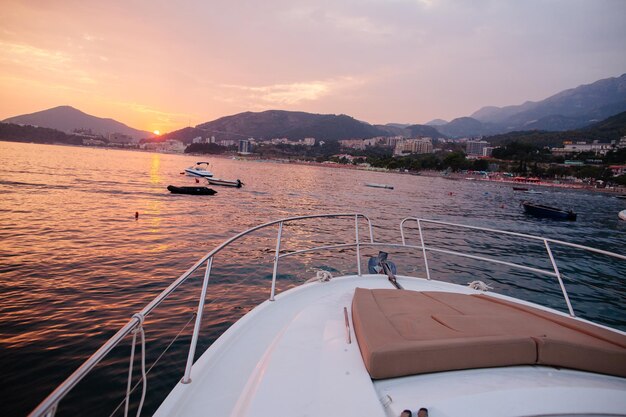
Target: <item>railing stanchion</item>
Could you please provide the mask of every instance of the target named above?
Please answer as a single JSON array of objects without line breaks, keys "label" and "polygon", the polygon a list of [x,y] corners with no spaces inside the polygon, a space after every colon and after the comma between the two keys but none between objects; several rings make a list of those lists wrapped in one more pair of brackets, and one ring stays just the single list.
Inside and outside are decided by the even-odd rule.
[{"label": "railing stanchion", "polygon": [[360,248],[359,238],[358,221],[358,214],[356,214],[355,217],[355,241],[356,245],[357,267],[357,272],[358,276],[361,276],[361,269]]},{"label": "railing stanchion", "polygon": [[431,279],[430,274],[429,268],[426,251],[425,244],[424,245],[423,231],[422,231],[420,219],[417,219],[418,227],[422,249],[424,259],[427,278],[429,280]]},{"label": "railing stanchion", "polygon": [[280,251],[281,240],[282,236],[283,222],[280,222],[278,231],[276,247],[275,254],[273,270],[272,284],[271,286],[270,301],[275,301],[275,291],[277,275],[278,264]]},{"label": "railing stanchion", "polygon": [[567,293],[565,286],[557,266],[549,245],[547,240],[544,239],[544,243],[557,278],[563,294],[571,317],[575,317],[575,314]]},{"label": "railing stanchion", "polygon": [[184,376],[180,382],[184,384],[189,384],[191,381],[190,375],[200,330],[200,329],[207,290],[212,264],[213,257],[210,257],[207,262],[200,299],[198,304],[198,308],[191,342],[186,365]]}]

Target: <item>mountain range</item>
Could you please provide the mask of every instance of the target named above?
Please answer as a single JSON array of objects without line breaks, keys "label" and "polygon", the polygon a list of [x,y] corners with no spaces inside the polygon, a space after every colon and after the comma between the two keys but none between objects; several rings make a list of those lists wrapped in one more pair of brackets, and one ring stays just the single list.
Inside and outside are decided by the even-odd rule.
[{"label": "mountain range", "polygon": [[590,84],[566,90],[537,102],[528,101],[520,105],[501,107],[484,107],[473,113],[470,117],[480,122],[485,130],[490,131],[495,130],[499,133],[523,130],[537,130],[560,131],[583,127],[605,119],[613,115],[626,111],[626,73],[618,77],[603,79]]},{"label": "mountain range", "polygon": [[83,112],[70,106],[60,106],[37,112],[8,118],[2,121],[4,123],[35,126],[49,128],[70,134],[74,133],[77,130],[84,130],[107,137],[109,134],[120,133],[131,137],[137,140],[154,136],[151,132],[144,131],[132,128],[122,123],[109,118],[102,118],[90,115]]},{"label": "mountain range", "polygon": [[[383,125],[373,125],[346,115],[316,114],[292,111],[272,110],[260,112],[247,112],[236,114],[164,134],[154,140],[177,139],[189,144],[195,137],[214,136],[218,139],[236,139],[252,137],[259,139],[282,137],[294,140],[310,137],[325,140],[332,140],[386,136],[428,136],[434,138],[451,138],[489,136],[515,131],[566,131],[590,125],[613,115],[626,111],[626,73],[618,77],[603,79],[593,83],[566,90],[540,101],[502,107],[486,106],[467,117],[462,117],[449,121],[436,119],[424,124],[411,125],[395,123]],[[2,122],[51,128],[70,133],[77,129],[86,129],[99,134],[122,133],[138,139],[153,138],[152,133],[132,128],[114,120],[101,118],[89,115],[69,106],[61,106],[35,113],[8,118]]]},{"label": "mountain range", "polygon": [[482,122],[488,122],[502,125],[509,129],[515,129],[539,123],[544,118],[557,116],[584,124],[605,119],[608,117],[626,110],[626,73],[619,77],[603,79],[587,85],[582,85],[576,88],[566,90],[538,102],[532,102],[528,101],[520,105],[501,107],[484,107],[470,116]]},{"label": "mountain range", "polygon": [[[537,102],[526,102],[520,105],[501,107],[484,107],[467,117],[461,117],[447,122],[441,119],[435,119],[425,124],[410,125],[397,123],[391,123],[384,125],[371,125],[345,115],[324,115],[273,110],[255,113],[247,112],[225,117],[196,126],[196,136],[208,133],[218,138],[251,137],[260,138],[283,137],[295,140],[309,136],[328,140],[385,136],[428,136],[434,138],[452,138],[490,136],[515,131],[566,131],[590,125],[626,110],[626,73],[618,77],[603,79],[590,84],[566,90]],[[179,136],[179,132],[172,132],[171,137]]]},{"label": "mountain range", "polygon": [[612,141],[619,141],[620,138],[626,136],[626,111],[585,127],[571,130],[557,132],[541,131],[517,131],[491,136],[485,139],[493,146],[497,146],[513,142],[525,143],[540,147],[560,147],[564,141],[589,141],[598,140],[599,142],[606,143]]}]

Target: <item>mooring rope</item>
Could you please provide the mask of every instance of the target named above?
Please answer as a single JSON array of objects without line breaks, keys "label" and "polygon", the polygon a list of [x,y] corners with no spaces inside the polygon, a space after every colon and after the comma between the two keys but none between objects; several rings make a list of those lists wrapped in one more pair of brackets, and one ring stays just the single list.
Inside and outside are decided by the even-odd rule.
[{"label": "mooring rope", "polygon": [[131,390],[132,377],[137,333],[141,334],[141,368],[142,376],[141,380],[143,383],[142,395],[136,416],[139,417],[143,406],[147,389],[147,380],[145,366],[145,334],[143,326],[144,320],[144,315],[137,313],[131,316],[139,321],[137,328],[133,329],[133,337],[132,341],[127,386],[125,401],[125,407],[124,416],[128,417],[129,401]]},{"label": "mooring rope", "polygon": [[[193,312],[190,318],[177,334],[170,342],[167,346],[153,363],[150,367],[145,373],[144,378],[147,378],[147,376],[160,360],[164,355],[170,348],[178,339],[183,332],[195,317],[197,312]],[[113,417],[120,407],[127,401],[125,397],[118,405],[108,417]],[[142,381],[138,381],[133,387],[127,395],[133,393]]]}]

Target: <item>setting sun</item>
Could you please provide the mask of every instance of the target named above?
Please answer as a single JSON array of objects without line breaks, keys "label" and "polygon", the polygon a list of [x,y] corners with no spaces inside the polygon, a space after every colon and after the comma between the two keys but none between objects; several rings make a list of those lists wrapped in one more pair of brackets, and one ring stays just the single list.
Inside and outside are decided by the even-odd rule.
[{"label": "setting sun", "polygon": [[152,132],[156,135],[160,135],[160,131],[159,130],[155,130]]}]

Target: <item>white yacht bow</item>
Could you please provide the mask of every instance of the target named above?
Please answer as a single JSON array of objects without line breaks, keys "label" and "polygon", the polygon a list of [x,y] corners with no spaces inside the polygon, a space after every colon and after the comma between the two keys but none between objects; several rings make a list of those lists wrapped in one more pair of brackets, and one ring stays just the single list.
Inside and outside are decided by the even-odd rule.
[{"label": "white yacht bow", "polygon": [[[30,415],[35,416],[52,415],[66,393],[122,340],[143,327],[146,317],[196,271],[204,268],[204,279],[185,371],[154,415],[159,416],[400,416],[403,410],[428,409],[430,417],[467,416],[517,416],[626,415],[626,332],[577,318],[553,252],[555,246],[575,249],[624,262],[626,256],[551,239],[505,231],[413,218],[404,219],[400,225],[400,242],[381,242],[374,240],[372,223],[365,215],[344,213],[280,219],[248,230],[229,239],[203,257],[130,321]],[[194,362],[214,256],[248,234],[277,227],[272,278],[268,298],[229,328]],[[508,296],[432,278],[434,265],[444,254],[550,278],[561,288],[567,313]],[[425,244],[424,227],[430,225],[451,227],[466,232],[475,231],[544,245],[549,268],[473,253],[457,252],[448,241]],[[354,250],[356,273],[331,277],[328,273],[278,294],[277,273],[285,259],[321,251],[341,251]],[[353,241],[296,249],[283,250],[283,230],[304,221],[318,222],[334,217],[354,223]],[[362,272],[362,252],[382,249],[411,251],[420,257],[422,274],[395,274],[389,263],[378,258],[381,274]],[[140,380],[144,389],[150,386],[144,373]],[[411,244],[407,235],[415,232],[417,244]],[[366,229],[367,240],[359,238]],[[489,289],[474,282],[473,287]]]}]

